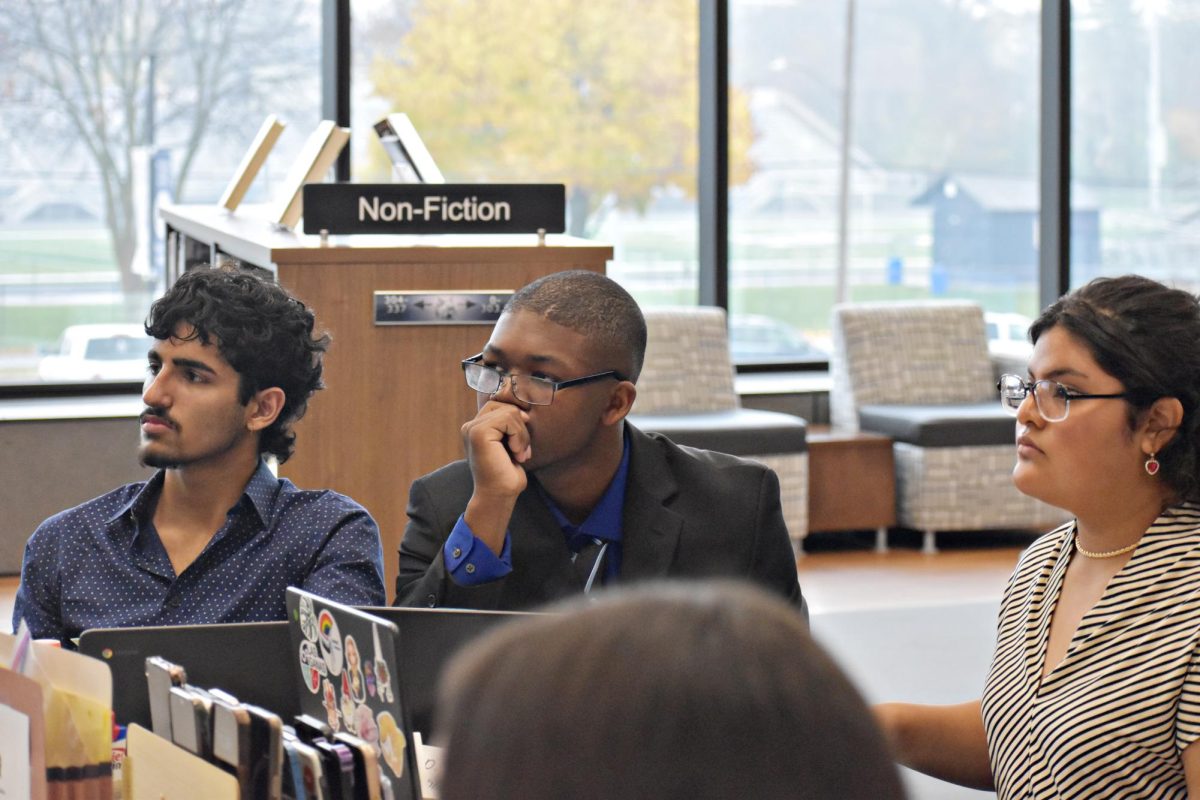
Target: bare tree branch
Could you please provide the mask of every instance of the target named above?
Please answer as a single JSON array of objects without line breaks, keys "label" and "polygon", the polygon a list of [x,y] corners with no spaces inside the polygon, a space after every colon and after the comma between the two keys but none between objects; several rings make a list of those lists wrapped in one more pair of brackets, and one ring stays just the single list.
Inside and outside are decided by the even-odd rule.
[{"label": "bare tree branch", "polygon": [[272,70],[263,80],[255,79],[279,61],[303,52],[285,38],[302,32],[290,21],[297,11],[234,0],[2,0],[0,8],[0,58],[18,67],[8,71],[19,85],[19,101],[6,103],[4,133],[45,153],[47,143],[63,148],[65,158],[83,152],[96,168],[104,214],[124,290],[136,293],[145,287],[133,268],[140,220],[135,220],[134,153],[157,131],[163,134],[156,143],[178,142],[176,191],[180,193],[218,119],[226,129],[241,131],[257,123],[266,106],[264,99],[292,77],[287,70]]}]

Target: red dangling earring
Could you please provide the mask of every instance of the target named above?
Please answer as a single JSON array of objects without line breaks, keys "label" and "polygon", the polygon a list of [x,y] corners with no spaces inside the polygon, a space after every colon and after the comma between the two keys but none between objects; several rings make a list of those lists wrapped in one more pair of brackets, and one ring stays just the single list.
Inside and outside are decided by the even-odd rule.
[{"label": "red dangling earring", "polygon": [[1144,468],[1147,474],[1154,477],[1160,470],[1160,463],[1157,459],[1155,453],[1151,453],[1144,463]]}]

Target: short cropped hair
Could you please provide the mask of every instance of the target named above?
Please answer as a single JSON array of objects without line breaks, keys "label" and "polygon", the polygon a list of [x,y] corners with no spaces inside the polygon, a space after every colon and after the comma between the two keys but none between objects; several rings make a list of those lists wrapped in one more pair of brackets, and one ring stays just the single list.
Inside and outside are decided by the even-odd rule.
[{"label": "short cropped hair", "polygon": [[520,289],[509,300],[504,312],[526,311],[533,312],[557,324],[588,336],[602,348],[628,356],[628,379],[635,383],[640,373],[646,348],[647,332],[644,316],[636,301],[628,292],[613,280],[601,274],[585,270],[570,270],[543,276]]},{"label": "short cropped hair", "polygon": [[148,335],[161,340],[175,337],[181,325],[192,325],[193,333],[187,337],[205,344],[215,343],[221,355],[239,375],[239,402],[245,404],[259,390],[274,387],[282,388],[286,401],[277,419],[259,434],[259,452],[274,454],[282,464],[294,451],[295,434],[290,430],[293,423],[304,415],[311,394],[322,388],[323,356],[332,338],[326,333],[314,335],[315,317],[312,311],[273,280],[230,265],[217,268],[198,267],[189,270],[152,306],[144,326]]},{"label": "short cropped hair", "polygon": [[905,796],[881,733],[856,689],[811,637],[802,615],[795,608],[751,585],[720,581],[648,585],[552,608],[560,613],[509,623],[466,648],[449,666],[439,692],[437,735],[447,742],[441,788],[442,800],[477,797],[484,779],[486,796],[500,800],[609,800],[724,800],[728,798],[886,800]]},{"label": "short cropped hair", "polygon": [[1121,382],[1129,395],[1129,426],[1134,428],[1141,414],[1160,397],[1178,398],[1184,414],[1175,436],[1157,456],[1161,464],[1161,478],[1168,483],[1179,501],[1200,501],[1200,303],[1193,294],[1138,275],[1125,276],[1095,279],[1046,308],[1030,328],[1030,339],[1035,343],[1048,330],[1059,325],[1080,341],[1104,371]]}]

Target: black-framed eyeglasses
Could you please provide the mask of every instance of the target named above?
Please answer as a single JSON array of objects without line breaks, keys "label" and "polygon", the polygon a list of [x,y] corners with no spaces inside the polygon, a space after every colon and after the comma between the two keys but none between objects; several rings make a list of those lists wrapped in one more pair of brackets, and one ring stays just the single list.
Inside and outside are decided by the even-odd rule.
[{"label": "black-framed eyeglasses", "polygon": [[586,384],[610,377],[621,382],[628,379],[614,369],[564,381],[554,381],[549,379],[526,375],[516,375],[481,363],[483,356],[483,352],[461,362],[467,385],[478,392],[491,396],[499,392],[503,384],[507,380],[516,399],[526,404],[547,406],[551,404],[558,390]]},{"label": "black-framed eyeglasses", "polygon": [[1050,380],[1043,380],[1028,382],[1016,375],[1006,374],[1000,377],[997,386],[1002,407],[1011,414],[1015,416],[1027,395],[1032,391],[1039,414],[1048,422],[1057,422],[1065,420],[1069,415],[1070,401],[1084,399],[1130,399],[1133,395],[1129,392],[1106,394],[1090,394],[1073,392],[1061,384]]}]

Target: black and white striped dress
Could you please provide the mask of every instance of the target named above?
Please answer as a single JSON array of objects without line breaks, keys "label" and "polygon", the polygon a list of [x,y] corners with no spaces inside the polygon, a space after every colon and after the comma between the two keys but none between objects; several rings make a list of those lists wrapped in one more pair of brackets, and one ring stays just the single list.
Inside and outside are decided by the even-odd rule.
[{"label": "black and white striped dress", "polygon": [[1113,577],[1098,603],[1083,617],[1063,661],[1043,680],[1042,673],[1051,618],[1071,555],[1075,523],[1069,523],[1038,539],[1022,556],[1006,590],[999,617],[997,644],[981,704],[998,798],[1187,798],[1180,752],[1200,735],[1200,506],[1187,504],[1169,509],[1153,523],[1126,565]]}]

